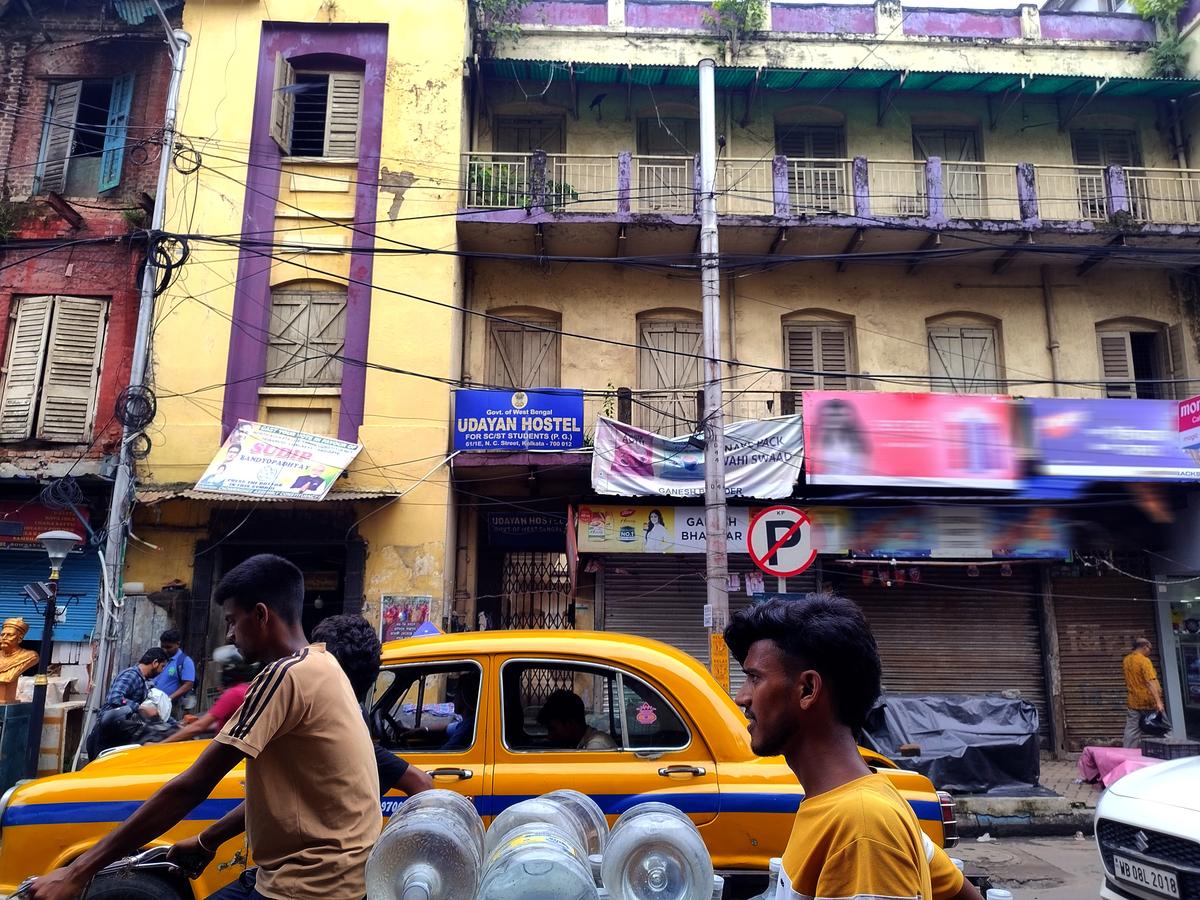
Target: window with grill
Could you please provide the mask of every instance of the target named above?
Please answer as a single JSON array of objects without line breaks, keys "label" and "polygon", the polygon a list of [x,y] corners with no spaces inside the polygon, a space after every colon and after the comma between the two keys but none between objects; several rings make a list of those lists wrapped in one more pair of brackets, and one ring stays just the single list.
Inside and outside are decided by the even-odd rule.
[{"label": "window with grill", "polygon": [[965,394],[983,394],[1002,393],[1004,389],[1001,378],[997,344],[997,329],[987,325],[930,324],[927,330],[930,373],[933,379],[931,386],[932,391]]},{"label": "window with grill", "polygon": [[916,128],[913,132],[914,153],[917,159],[927,160],[932,157],[938,157],[943,162],[943,182],[945,186],[947,213],[951,218],[986,218],[986,177],[983,168],[970,164],[980,161],[978,134],[971,129]]},{"label": "window with grill", "polygon": [[293,156],[358,159],[362,109],[363,73],[348,71],[297,71],[281,54],[277,54],[271,112],[270,134],[286,155]]},{"label": "window with grill", "polygon": [[113,78],[85,79],[57,83],[50,86],[44,132],[37,165],[35,193],[55,192],[69,196],[93,196],[115,188],[120,184],[133,89],[134,75],[130,73]]},{"label": "window with grill", "polygon": [[562,119],[556,118],[516,117],[498,117],[495,121],[493,143],[496,152],[511,153],[531,153],[536,150],[541,150],[547,153],[564,153],[564,136]]},{"label": "window with grill", "polygon": [[40,296],[17,299],[10,317],[9,341],[0,396],[0,442],[16,442],[34,439],[57,443],[85,443],[91,438],[108,306],[107,300],[61,296]]},{"label": "window with grill", "polygon": [[822,160],[840,160],[846,155],[844,130],[839,126],[806,126],[800,127],[779,125],[777,129],[776,152],[788,158],[789,185],[795,213],[814,213],[848,211],[852,205],[845,164],[822,164]]},{"label": "window with grill", "polygon": [[1111,326],[1100,326],[1097,330],[1098,349],[1105,396],[1111,398],[1168,399],[1185,399],[1191,395],[1193,386],[1188,380],[1188,369],[1184,347],[1185,341],[1182,325],[1158,326],[1149,323],[1122,327],[1120,322]]},{"label": "window with grill", "polygon": [[346,292],[344,288],[313,282],[275,289],[272,294],[265,381],[267,385],[283,387],[340,387],[342,378],[346,309]]},{"label": "window with grill", "polygon": [[[1110,130],[1083,130],[1072,132],[1071,137],[1074,161],[1077,166],[1103,168],[1114,166],[1128,167],[1141,165],[1140,149],[1136,134],[1132,131]],[[1078,178],[1078,188],[1081,218],[1092,220],[1108,218],[1105,178],[1097,171],[1088,178],[1085,174]],[[1148,202],[1148,197],[1138,195],[1138,184],[1128,184],[1129,199],[1136,217],[1142,219],[1149,211],[1137,207]]]},{"label": "window with grill", "polygon": [[487,383],[492,386],[519,389],[560,386],[560,346],[559,323],[556,318],[520,318],[505,316],[509,321],[492,321],[489,326]]},{"label": "window with grill", "polygon": [[[787,376],[787,389],[794,394],[807,390],[846,390],[852,387],[850,375],[854,370],[852,329],[848,324],[817,322],[791,322],[784,325],[785,348],[789,372]],[[798,397],[794,397],[792,409],[798,408]],[[785,402],[785,410],[789,408]]]},{"label": "window with grill", "polygon": [[684,213],[691,212],[694,206],[695,156],[699,152],[700,136],[698,119],[665,116],[637,120],[637,158],[634,175],[636,182],[634,188],[636,204],[640,210]]}]

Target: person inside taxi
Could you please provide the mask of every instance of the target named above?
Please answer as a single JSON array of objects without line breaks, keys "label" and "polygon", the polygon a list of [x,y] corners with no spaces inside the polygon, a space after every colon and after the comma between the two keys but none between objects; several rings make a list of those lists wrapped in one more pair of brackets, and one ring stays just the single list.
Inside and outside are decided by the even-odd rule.
[{"label": "person inside taxi", "polygon": [[805,799],[799,806],[773,897],[777,900],[865,900],[882,897],[910,900],[982,900],[978,890],[965,879],[946,854],[924,834],[912,809],[885,777],[867,766],[854,739],[881,690],[881,666],[875,640],[859,607],[837,596],[813,594],[802,600],[773,600],[737,611],[724,633],[725,641],[747,676],[734,701],[745,709],[752,751],[759,756],[782,755],[805,789]]},{"label": "person inside taxi", "polygon": [[586,708],[582,699],[571,690],[561,689],[551,693],[538,713],[537,720],[540,725],[546,727],[550,744],[557,748],[596,751],[617,750],[617,745],[611,736],[588,725],[586,718]]},{"label": "person inside taxi", "polygon": [[[208,796],[234,767],[245,760],[245,824],[258,867],[211,896],[225,900],[360,900],[365,894],[365,861],[380,830],[380,804],[372,743],[350,683],[331,654],[320,644],[309,645],[301,626],[304,586],[301,570],[281,557],[265,554],[248,559],[223,576],[214,593],[214,602],[221,605],[231,640],[248,661],[267,664],[250,688],[240,709],[190,767],[158,790],[125,821],[69,865],[36,880],[30,892],[34,900],[76,900],[103,866],[142,847],[174,826]],[[241,812],[237,809],[190,840],[207,857],[242,828]]]}]

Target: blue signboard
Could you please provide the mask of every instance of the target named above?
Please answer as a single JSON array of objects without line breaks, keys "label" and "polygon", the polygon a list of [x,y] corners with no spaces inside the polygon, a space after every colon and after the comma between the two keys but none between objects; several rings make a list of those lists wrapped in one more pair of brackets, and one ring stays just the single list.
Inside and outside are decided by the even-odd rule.
[{"label": "blue signboard", "polygon": [[453,449],[465,451],[569,450],[583,447],[583,391],[561,390],[527,391],[465,390],[455,391],[455,423]]}]

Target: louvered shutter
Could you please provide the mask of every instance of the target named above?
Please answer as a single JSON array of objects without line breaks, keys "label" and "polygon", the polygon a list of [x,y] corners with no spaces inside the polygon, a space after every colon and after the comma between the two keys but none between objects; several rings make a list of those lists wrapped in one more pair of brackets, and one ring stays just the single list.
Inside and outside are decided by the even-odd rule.
[{"label": "louvered shutter", "polygon": [[1075,164],[1079,166],[1104,166],[1104,156],[1101,135],[1096,132],[1075,132],[1072,136],[1072,145]]},{"label": "louvered shutter", "polygon": [[61,192],[65,190],[67,172],[74,145],[74,139],[83,81],[73,81],[55,85],[51,90],[49,119],[44,137],[38,186],[38,193]]},{"label": "louvered shutter", "polygon": [[116,188],[120,184],[133,87],[133,72],[113,78],[113,83],[100,168],[98,191],[102,192]]},{"label": "louvered shutter", "polygon": [[272,293],[265,380],[266,384],[280,386],[302,386],[304,379],[305,365],[304,361],[307,332],[308,297],[306,293],[281,291]]},{"label": "louvered shutter", "polygon": [[702,332],[700,323],[695,321],[667,321],[649,320],[641,324],[640,333],[642,346],[639,352],[639,383],[644,393],[638,414],[641,427],[670,434],[685,433],[695,425],[697,408],[696,397],[701,386],[700,371]]},{"label": "louvered shutter", "polygon": [[346,308],[346,295],[342,292],[314,292],[309,295],[307,335],[307,360],[304,367],[304,386],[340,387],[342,381],[343,363],[341,357],[344,347]]},{"label": "louvered shutter", "polygon": [[821,377],[821,390],[847,390],[849,386],[849,377],[840,377],[834,373],[850,373],[850,345],[848,328],[839,326],[822,326],[818,329],[819,343],[819,369],[824,373]]},{"label": "louvered shutter", "polygon": [[3,391],[0,395],[0,441],[10,442],[26,440],[32,436],[37,407],[37,399],[49,331],[53,301],[53,297],[28,297],[16,301],[16,311],[13,317],[8,352],[4,374]]},{"label": "louvered shutter", "polygon": [[358,73],[333,72],[329,74],[325,145],[325,155],[329,157],[357,158],[359,153],[359,137],[362,101],[363,76]]},{"label": "louvered shutter", "polygon": [[1135,386],[1133,382],[1134,369],[1131,342],[1128,332],[1110,331],[1103,331],[1098,333],[1099,348],[1102,377],[1106,383],[1105,396],[1111,398],[1131,398],[1136,396]]},{"label": "louvered shutter", "polygon": [[[788,375],[788,389],[794,392],[809,390],[845,390],[849,388],[850,377],[841,377],[833,373],[851,373],[850,331],[846,326],[833,324],[815,324],[789,324],[786,329],[788,362],[788,368],[793,371]],[[815,371],[823,373],[819,375],[807,374]]]},{"label": "louvered shutter", "polygon": [[42,440],[65,443],[83,443],[90,439],[101,361],[107,306],[106,302],[90,298],[60,297],[55,299],[46,359],[36,437]]},{"label": "louvered shutter", "polygon": [[1173,396],[1180,401],[1191,397],[1193,386],[1189,380],[1185,338],[1182,325],[1176,324],[1169,327],[1167,331],[1167,346],[1169,357],[1169,366],[1170,376],[1173,381]]},{"label": "louvered shutter", "polygon": [[818,377],[812,373],[817,369],[817,327],[809,325],[788,325],[787,330],[787,345],[789,376],[789,389],[794,392],[818,389],[819,383]]},{"label": "louvered shutter", "polygon": [[290,154],[292,125],[294,113],[295,97],[290,89],[295,83],[295,70],[280,52],[275,55],[275,67],[271,107],[270,130],[271,136],[285,154]]}]

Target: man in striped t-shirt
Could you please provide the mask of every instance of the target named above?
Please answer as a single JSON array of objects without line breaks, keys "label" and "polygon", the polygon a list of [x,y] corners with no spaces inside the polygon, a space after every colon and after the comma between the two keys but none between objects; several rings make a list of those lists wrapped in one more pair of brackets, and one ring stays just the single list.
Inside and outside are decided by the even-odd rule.
[{"label": "man in striped t-shirt", "polygon": [[[267,664],[251,686],[242,705],[193,765],[154,794],[124,823],[70,865],[38,880],[32,889],[36,900],[75,900],[102,866],[136,850],[178,823],[238,764],[247,759],[244,819],[252,855],[259,866],[213,896],[226,900],[360,900],[365,894],[364,864],[380,828],[379,784],[371,739],[347,677],[322,644],[309,645],[301,627],[303,576],[293,564],[277,556],[258,555],[233,568],[218,584],[213,600],[222,605],[231,640],[248,661]],[[184,863],[189,851],[206,863],[220,844],[242,831],[243,812],[241,806],[199,834],[176,845],[174,854]]]}]

